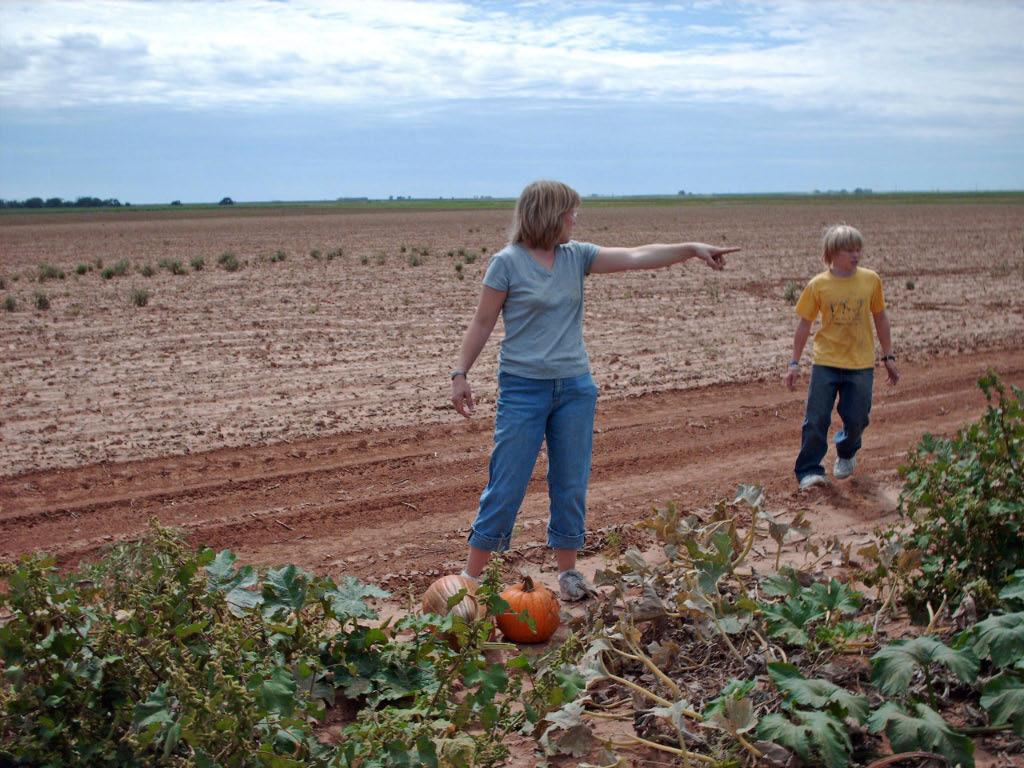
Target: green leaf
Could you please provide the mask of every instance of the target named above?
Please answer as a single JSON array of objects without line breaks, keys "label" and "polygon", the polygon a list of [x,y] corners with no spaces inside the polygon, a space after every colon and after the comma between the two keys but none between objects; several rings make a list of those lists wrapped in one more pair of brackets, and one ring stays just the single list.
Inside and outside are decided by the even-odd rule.
[{"label": "green leaf", "polygon": [[761,583],[761,589],[765,595],[772,597],[796,597],[803,588],[800,582],[798,572],[791,567],[785,566],[778,572],[765,577]]},{"label": "green leaf", "polygon": [[974,650],[981,656],[988,655],[998,667],[1007,667],[1024,657],[1024,612],[991,616],[979,623],[974,627],[975,639]]},{"label": "green leaf", "polygon": [[821,609],[801,599],[792,599],[779,604],[762,604],[761,608],[766,618],[769,635],[775,637],[780,637],[789,643],[796,645],[805,646],[809,643],[809,638],[806,632],[806,628],[808,624],[823,617],[824,613]]},{"label": "green leaf", "polygon": [[283,667],[276,667],[268,679],[265,679],[258,689],[258,698],[265,711],[274,712],[284,716],[290,715],[294,711],[296,685],[292,676]]},{"label": "green leaf", "polygon": [[167,683],[163,683],[152,691],[145,701],[135,706],[133,713],[133,726],[137,729],[141,729],[153,723],[168,724],[173,722],[168,703],[167,688]]},{"label": "green leaf", "polygon": [[324,596],[335,618],[342,623],[352,619],[376,619],[377,613],[364,602],[369,598],[386,598],[391,594],[376,586],[363,583],[353,576],[345,576],[337,588],[326,591]]},{"label": "green leaf", "polygon": [[861,595],[847,585],[833,578],[827,584],[815,583],[810,586],[810,599],[826,612],[833,613],[853,614],[858,611],[861,603]]},{"label": "green leaf", "polygon": [[238,617],[244,616],[249,610],[263,603],[263,595],[248,589],[258,583],[258,576],[251,566],[244,566],[235,571],[234,566],[237,557],[230,550],[222,550],[206,568],[208,592],[224,593],[229,612]]},{"label": "green leaf", "polygon": [[953,731],[943,718],[928,706],[920,703],[914,703],[909,711],[892,702],[886,702],[868,718],[867,724],[871,733],[878,733],[884,730],[895,752],[915,751],[920,750],[939,752],[952,762],[966,768],[974,768],[973,754],[974,748],[970,739]]},{"label": "green leaf", "polygon": [[806,679],[794,665],[780,662],[768,663],[768,671],[777,688],[793,703],[814,709],[827,709],[840,718],[851,717],[863,723],[868,713],[868,702],[866,697],[853,694],[829,681],[822,679]]},{"label": "green leaf", "polygon": [[984,686],[980,700],[981,705],[988,711],[993,725],[1011,724],[1016,735],[1024,737],[1024,682],[1019,678],[1009,674],[1003,674],[994,678]]},{"label": "green leaf", "polygon": [[1008,581],[999,592],[999,597],[1001,601],[1020,603],[1024,604],[1024,569],[1019,569],[1010,576]]},{"label": "green leaf", "polygon": [[[826,712],[796,710],[792,713],[793,721],[778,713],[769,715],[761,719],[757,732],[759,737],[776,743],[792,750],[808,765],[824,764],[828,768],[846,768],[849,764],[852,745],[846,728],[841,720]],[[820,756],[820,761],[812,758],[812,752]]]},{"label": "green leaf", "polygon": [[310,579],[309,575],[293,565],[289,565],[282,568],[269,571],[263,583],[263,603],[262,612],[264,617],[269,620],[276,621],[284,620],[290,613],[300,611],[305,602],[307,588]]},{"label": "green leaf", "polygon": [[942,664],[965,682],[973,682],[977,675],[979,663],[977,658],[970,652],[953,650],[931,636],[922,636],[907,642],[895,642],[883,648],[871,658],[873,682],[886,694],[897,695],[906,692],[916,669],[925,669],[933,663]]},{"label": "green leaf", "polygon": [[209,619],[206,619],[187,625],[180,626],[175,629],[175,634],[177,638],[183,640],[194,635],[202,632],[209,624]]}]

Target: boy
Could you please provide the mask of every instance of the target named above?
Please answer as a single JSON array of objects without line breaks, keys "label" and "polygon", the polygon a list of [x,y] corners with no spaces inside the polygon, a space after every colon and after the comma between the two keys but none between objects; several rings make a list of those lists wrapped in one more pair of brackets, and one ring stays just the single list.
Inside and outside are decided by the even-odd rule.
[{"label": "boy", "polygon": [[873,320],[890,386],[899,380],[891,344],[890,323],[886,313],[881,281],[877,273],[858,266],[863,246],[862,233],[849,225],[832,225],[823,236],[823,260],[828,269],[814,277],[803,290],[795,309],[800,319],[794,333],[793,354],[784,381],[792,391],[799,376],[799,361],[814,320],[820,316],[821,325],[814,339],[812,369],[802,433],[801,448],[795,464],[795,473],[801,491],[828,481],[822,463],[828,447],[828,431],[836,398],[843,427],[835,436],[837,456],[832,475],[838,480],[849,478],[856,466],[855,454],[861,446],[861,436],[868,424],[872,395],[874,356],[874,341],[871,326]]}]

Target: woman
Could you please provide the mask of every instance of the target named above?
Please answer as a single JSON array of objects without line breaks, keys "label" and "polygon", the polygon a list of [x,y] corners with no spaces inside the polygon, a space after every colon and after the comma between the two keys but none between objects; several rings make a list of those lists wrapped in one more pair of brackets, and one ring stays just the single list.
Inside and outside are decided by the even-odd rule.
[{"label": "woman", "polygon": [[632,248],[606,247],[571,240],[581,201],[577,191],[558,181],[537,181],[525,187],[515,207],[510,244],[492,256],[484,278],[480,301],[462,342],[457,364],[452,371],[452,401],[459,414],[468,417],[476,410],[467,374],[492,332],[500,312],[504,315],[505,336],[499,352],[499,394],[489,475],[469,537],[469,556],[463,575],[476,581],[494,551],[505,551],[542,442],[547,441],[550,509],[547,544],[556,552],[561,598],[571,601],[584,599],[595,590],[575,568],[577,552],[584,544],[586,494],[591,464],[593,422],[598,391],[591,374],[582,334],[584,276],[593,274],[666,267],[696,257],[717,271],[724,267],[724,255],[740,249],[720,248],[701,243],[651,244]]}]

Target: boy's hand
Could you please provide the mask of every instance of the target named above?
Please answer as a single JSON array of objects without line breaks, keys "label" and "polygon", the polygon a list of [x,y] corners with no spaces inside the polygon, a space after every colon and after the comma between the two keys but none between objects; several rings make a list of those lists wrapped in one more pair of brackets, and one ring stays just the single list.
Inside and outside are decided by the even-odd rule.
[{"label": "boy's hand", "polygon": [[799,368],[796,366],[790,366],[787,371],[784,380],[789,390],[794,391],[796,383],[799,378]]},{"label": "boy's hand", "polygon": [[900,378],[900,374],[899,374],[894,361],[890,360],[886,360],[884,363],[887,373],[888,383],[893,386],[897,384]]}]

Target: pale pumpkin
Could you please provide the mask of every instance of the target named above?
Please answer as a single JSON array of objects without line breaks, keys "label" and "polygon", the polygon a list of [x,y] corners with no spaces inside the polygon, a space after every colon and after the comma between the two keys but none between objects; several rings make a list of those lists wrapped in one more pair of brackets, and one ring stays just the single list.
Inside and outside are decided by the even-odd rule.
[{"label": "pale pumpkin", "polygon": [[[470,623],[474,621],[482,615],[483,611],[476,596],[477,584],[471,580],[460,575],[450,574],[435,580],[427,589],[422,599],[422,609],[424,613],[433,613],[444,617],[450,613],[461,617],[465,622]],[[449,610],[447,601],[464,589],[467,593],[462,600]]]},{"label": "pale pumpkin", "polygon": [[[501,597],[510,605],[510,611],[497,616],[497,624],[503,635],[509,640],[519,643],[537,643],[547,641],[561,624],[559,601],[555,594],[544,585],[535,585],[530,576],[524,574],[522,583],[512,586],[501,593]],[[534,629],[517,615],[524,611],[533,619]]]}]

